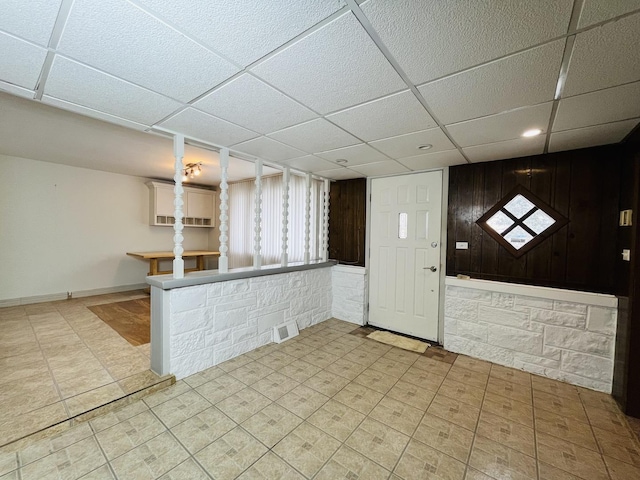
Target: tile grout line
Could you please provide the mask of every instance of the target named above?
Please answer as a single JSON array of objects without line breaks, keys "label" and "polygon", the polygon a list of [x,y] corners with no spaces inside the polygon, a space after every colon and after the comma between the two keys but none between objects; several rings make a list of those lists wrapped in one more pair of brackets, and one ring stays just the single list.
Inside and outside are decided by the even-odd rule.
[{"label": "tile grout line", "polygon": [[538,450],[536,414],[535,408],[534,397],[534,392],[532,376],[529,374],[529,387],[531,391],[531,398],[533,427],[534,447],[535,456],[536,464],[536,479],[540,480],[540,459]]},{"label": "tile grout line", "polygon": [[604,452],[597,437],[595,433],[594,427],[586,409],[586,407],[582,398],[578,390],[578,394],[580,401],[582,407],[588,422],[589,427],[595,441],[596,445],[598,449],[598,454],[599,454],[605,469],[605,471],[610,479],[612,479],[611,473],[607,464],[604,457]]}]

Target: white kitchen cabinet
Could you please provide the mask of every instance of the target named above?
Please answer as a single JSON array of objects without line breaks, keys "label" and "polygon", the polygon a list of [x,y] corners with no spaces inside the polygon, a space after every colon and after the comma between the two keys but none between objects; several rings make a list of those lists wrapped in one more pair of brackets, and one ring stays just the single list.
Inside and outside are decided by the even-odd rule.
[{"label": "white kitchen cabinet", "polygon": [[[215,191],[206,189],[184,186],[184,192],[183,199],[184,203],[183,212],[184,213],[183,224],[187,227],[201,227],[210,228],[215,226]],[[152,181],[147,183],[150,190],[150,225],[157,226],[172,226],[175,220],[174,216],[174,199],[173,184]]]}]

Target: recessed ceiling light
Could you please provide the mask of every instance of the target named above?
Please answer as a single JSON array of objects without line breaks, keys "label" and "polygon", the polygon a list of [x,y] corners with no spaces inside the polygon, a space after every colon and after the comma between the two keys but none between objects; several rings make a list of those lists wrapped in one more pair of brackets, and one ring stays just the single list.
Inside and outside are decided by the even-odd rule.
[{"label": "recessed ceiling light", "polygon": [[533,137],[541,134],[543,130],[539,129],[531,129],[522,133],[522,137]]},{"label": "recessed ceiling light", "polygon": [[424,144],[426,145],[421,145],[417,147],[418,149],[423,150],[428,150],[432,148],[433,146],[430,144]]},{"label": "recessed ceiling light", "polygon": [[336,159],[336,163],[343,164],[349,163],[348,162],[348,160],[346,159]]}]

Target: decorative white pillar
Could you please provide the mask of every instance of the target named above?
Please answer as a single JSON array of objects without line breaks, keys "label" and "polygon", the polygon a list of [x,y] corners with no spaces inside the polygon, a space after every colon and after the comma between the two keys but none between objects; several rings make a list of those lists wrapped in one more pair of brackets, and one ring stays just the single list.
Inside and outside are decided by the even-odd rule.
[{"label": "decorative white pillar", "polygon": [[220,208],[219,227],[220,233],[219,238],[220,248],[219,246],[220,255],[218,263],[218,269],[219,273],[228,273],[228,248],[227,244],[229,239],[228,234],[229,227],[228,224],[229,219],[228,212],[228,177],[229,153],[228,149],[224,148],[220,150],[220,166],[221,172],[220,195]]},{"label": "decorative white pillar", "polygon": [[184,261],[182,257],[184,250],[182,244],[184,239],[183,234],[183,197],[184,190],[182,186],[184,148],[184,135],[174,135],[174,151],[175,163],[174,180],[175,184],[174,189],[174,244],[173,277],[177,279],[184,278]]},{"label": "decorative white pillar", "polygon": [[309,172],[306,175],[306,188],[305,211],[305,233],[304,256],[304,263],[309,265],[310,259],[310,227],[311,205],[311,194],[312,176]]},{"label": "decorative white pillar", "polygon": [[283,173],[283,195],[282,199],[283,203],[282,208],[282,243],[281,266],[285,268],[288,264],[288,233],[289,211],[289,199],[290,177],[290,171],[289,167],[285,167]]},{"label": "decorative white pillar", "polygon": [[255,163],[255,197],[254,220],[255,225],[254,230],[254,256],[253,263],[254,269],[260,269],[262,265],[261,250],[261,236],[262,186],[262,177],[263,165],[262,160],[258,159]]},{"label": "decorative white pillar", "polygon": [[321,255],[322,261],[327,261],[329,253],[328,254],[329,244],[329,219],[330,187],[330,181],[327,179],[325,179],[323,193],[324,197],[323,208],[323,221],[322,244],[322,251]]}]

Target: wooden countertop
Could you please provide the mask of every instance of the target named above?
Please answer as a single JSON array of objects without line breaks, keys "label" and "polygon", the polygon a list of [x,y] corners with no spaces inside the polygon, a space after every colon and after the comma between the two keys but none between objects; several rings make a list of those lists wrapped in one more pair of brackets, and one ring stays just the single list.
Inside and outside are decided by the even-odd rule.
[{"label": "wooden countertop", "polygon": [[[148,259],[173,258],[175,257],[172,251],[156,251],[154,252],[128,252],[125,254],[132,256],[144,259]],[[183,252],[182,257],[207,256],[212,256],[221,254],[216,251],[192,250],[187,250]]]}]

